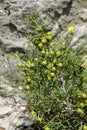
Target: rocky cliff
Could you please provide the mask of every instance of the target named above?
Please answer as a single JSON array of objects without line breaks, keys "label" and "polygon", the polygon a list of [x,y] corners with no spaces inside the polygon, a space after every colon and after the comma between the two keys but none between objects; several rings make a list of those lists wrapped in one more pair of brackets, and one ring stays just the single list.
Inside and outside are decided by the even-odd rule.
[{"label": "rocky cliff", "polygon": [[86,7],[87,5],[87,1],[85,0],[21,0],[1,0],[0,3],[0,46],[3,51],[8,51],[19,50],[22,48],[27,47],[27,41],[25,36],[23,35],[27,33],[27,28],[25,20],[26,15],[31,15],[35,7],[37,9],[40,14],[40,16],[43,20],[43,21],[51,31],[55,32],[57,29],[61,38],[65,33],[67,29],[67,27],[71,25],[75,27],[75,35],[72,42],[76,42],[78,41],[80,37],[86,37],[87,31],[87,11]]}]

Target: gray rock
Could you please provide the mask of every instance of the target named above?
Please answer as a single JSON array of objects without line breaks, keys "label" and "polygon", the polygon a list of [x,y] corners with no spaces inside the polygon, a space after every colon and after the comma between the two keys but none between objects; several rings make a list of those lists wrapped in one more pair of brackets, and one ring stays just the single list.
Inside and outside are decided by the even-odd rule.
[{"label": "gray rock", "polygon": [[26,38],[14,38],[14,37],[10,39],[6,38],[8,39],[2,38],[0,38],[0,41],[2,45],[1,47],[3,51],[6,50],[4,51],[8,52],[11,51],[9,52],[14,51],[12,52],[18,51],[16,50],[23,51],[25,47],[25,50],[27,46],[27,42]]},{"label": "gray rock", "polygon": [[[47,0],[49,1],[43,0],[30,0],[32,1],[26,0],[3,0],[5,1],[0,3],[2,3],[0,9],[1,9],[0,12],[1,12],[0,15],[1,22],[0,26],[0,36],[1,34],[0,41],[1,47],[3,51],[9,52],[24,49],[22,48],[27,48],[27,40],[23,34],[26,34],[27,30],[27,27],[25,23],[25,19],[26,15],[32,14],[32,10],[35,8],[37,8],[40,13],[41,18],[42,18],[44,23],[48,26],[48,29],[52,29],[54,33],[55,28],[59,29],[59,27],[56,21],[58,20],[62,14],[63,13],[63,9],[67,8],[68,4],[73,0]],[[53,17],[56,20],[53,23]],[[54,25],[55,23],[55,27]]]},{"label": "gray rock", "polygon": [[[17,87],[17,84],[14,82],[13,81],[11,76],[16,73],[17,69],[17,64],[19,61],[19,59],[14,58],[9,54],[5,54],[2,56],[1,54],[0,59],[0,129],[3,128],[2,130],[15,130],[16,127],[21,129],[23,127],[27,127],[29,128],[32,123],[32,121],[30,115],[28,114],[26,106],[27,106],[27,101],[26,103],[25,97],[26,95],[18,88],[21,86]],[[8,80],[9,78],[6,77],[6,74],[7,76],[9,72],[11,74],[9,75],[10,79],[11,80]],[[14,84],[14,88],[12,85]],[[12,84],[11,82],[12,79]],[[17,76],[16,77],[17,79]]]},{"label": "gray rock", "polygon": [[[82,42],[85,42],[87,39],[87,24],[82,25],[81,23],[81,25],[75,26],[75,33],[72,40],[71,44],[76,44],[74,43],[79,42],[80,39],[80,44],[82,39]],[[84,37],[84,41],[83,40]]]},{"label": "gray rock", "polygon": [[86,21],[86,16],[87,12],[86,7],[87,3],[86,0],[83,1],[83,2],[79,0],[75,1],[75,0],[38,0],[21,0],[4,0],[4,2],[1,2],[0,9],[0,45],[2,49],[3,50],[7,52],[15,51],[18,50],[18,51],[24,48],[27,48],[27,40],[24,34],[28,33],[27,27],[28,27],[26,22],[25,19],[26,15],[31,15],[34,9],[36,9],[39,11],[40,15],[40,16],[43,21],[47,26],[48,30],[52,30],[54,34],[57,31],[61,37],[62,35],[61,31],[66,31],[68,24],[69,22],[69,25],[78,25],[78,21],[80,23]]},{"label": "gray rock", "polygon": [[81,18],[83,22],[87,22],[87,9],[84,8],[82,11],[81,16],[80,14],[80,18]]},{"label": "gray rock", "polygon": [[1,105],[0,112],[0,116],[2,116],[3,114],[3,116],[9,113],[9,111],[10,113],[12,109],[9,107],[4,107],[6,106],[2,107]]},{"label": "gray rock", "polygon": [[[31,127],[29,126],[33,123],[32,122],[31,118],[27,112],[26,107],[25,95],[24,96],[23,92],[20,91],[16,88],[14,88],[9,85],[8,87],[7,83],[8,85],[8,81],[4,79],[6,78],[4,77],[3,76],[4,80],[0,85],[1,86],[3,87],[0,87],[0,127],[1,127],[7,130],[15,130],[15,128],[27,127]],[[2,90],[6,92],[2,95]],[[2,81],[2,79],[0,76],[0,81]]]}]

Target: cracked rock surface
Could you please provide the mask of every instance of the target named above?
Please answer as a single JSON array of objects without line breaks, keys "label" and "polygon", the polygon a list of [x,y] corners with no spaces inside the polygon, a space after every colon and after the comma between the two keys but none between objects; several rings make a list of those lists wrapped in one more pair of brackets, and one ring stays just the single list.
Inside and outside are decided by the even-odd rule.
[{"label": "cracked rock surface", "polygon": [[[26,23],[25,19],[27,15],[31,15],[34,9],[36,8],[40,14],[40,16],[43,20],[43,21],[47,26],[48,30],[50,30],[54,33],[57,31],[60,38],[65,35],[65,34],[67,30],[68,26],[74,26],[76,30],[76,35],[77,35],[79,35],[80,31],[80,29],[78,28],[85,26],[85,31],[87,28],[87,8],[86,10],[87,4],[87,0],[0,0],[0,46],[4,52],[9,52],[18,50],[19,51],[23,51],[24,47],[26,49],[28,44],[27,41],[26,37],[25,35],[29,32],[27,23]],[[84,37],[84,32],[83,30],[80,37],[78,36],[78,39],[73,41],[77,42],[82,37]],[[74,39],[77,37],[77,36],[74,36]]]},{"label": "cracked rock surface", "polygon": [[[27,103],[25,99],[26,97],[24,93],[22,91],[22,86],[16,86],[16,83],[15,85],[13,81],[13,84],[7,77],[9,72],[11,75],[11,72],[17,71],[16,69],[18,60],[15,59],[15,62],[13,62],[14,59],[10,56],[9,57],[8,55],[9,59],[7,59],[7,55],[3,56],[0,56],[0,130],[22,130],[23,127],[23,130],[28,130],[28,129],[30,130],[30,126],[32,123],[32,122],[27,110]],[[12,60],[13,64],[14,64],[12,67],[11,62]],[[13,67],[16,66],[15,68]],[[12,79],[11,76],[10,78]],[[15,80],[15,77],[14,78]]]}]

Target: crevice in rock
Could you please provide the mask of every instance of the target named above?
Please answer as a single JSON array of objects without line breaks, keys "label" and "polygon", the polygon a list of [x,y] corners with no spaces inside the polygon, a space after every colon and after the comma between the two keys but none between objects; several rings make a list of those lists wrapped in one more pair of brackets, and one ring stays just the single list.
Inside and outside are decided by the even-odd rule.
[{"label": "crevice in rock", "polygon": [[3,52],[8,53],[12,53],[10,52],[16,53],[17,51],[21,53],[24,53],[25,52],[23,48],[17,47],[11,48],[7,48],[3,46],[1,47],[3,51]]},{"label": "crevice in rock", "polygon": [[3,43],[1,37],[0,38],[0,50],[1,48],[1,47]]},{"label": "crevice in rock", "polygon": [[70,13],[70,11],[72,6],[73,0],[71,0],[67,5],[64,9],[63,7],[62,14],[63,15],[67,15],[67,17]]},{"label": "crevice in rock", "polygon": [[[71,10],[72,4],[73,3],[73,0],[70,1],[70,2],[67,3],[66,1],[65,1],[62,3],[65,7],[61,7],[61,5],[60,6],[58,5],[58,8],[57,9],[54,9],[54,8],[52,9],[52,8],[50,8],[48,9],[49,12],[54,12],[54,15],[50,17],[56,20],[60,19],[60,18],[62,15],[67,15],[68,16],[70,14],[70,10]],[[66,5],[66,6],[65,5]]]},{"label": "crevice in rock", "polygon": [[17,130],[33,130],[29,128],[31,127],[29,126],[22,125],[18,126],[14,129]]},{"label": "crevice in rock", "polygon": [[4,0],[0,0],[0,3],[4,3]]},{"label": "crevice in rock", "polygon": [[61,17],[61,13],[60,13],[56,10],[55,9],[54,16],[55,20],[57,20]]},{"label": "crevice in rock", "polygon": [[4,9],[7,13],[8,16],[12,14],[11,13],[9,9],[5,7]]},{"label": "crevice in rock", "polygon": [[[7,14],[8,16],[11,15],[10,6],[11,5],[6,5],[4,8],[4,10]],[[4,6],[4,1],[3,4]]]},{"label": "crevice in rock", "polygon": [[10,29],[11,33],[14,33],[12,32],[17,31],[17,27],[12,23],[7,24],[3,25],[6,26]]}]

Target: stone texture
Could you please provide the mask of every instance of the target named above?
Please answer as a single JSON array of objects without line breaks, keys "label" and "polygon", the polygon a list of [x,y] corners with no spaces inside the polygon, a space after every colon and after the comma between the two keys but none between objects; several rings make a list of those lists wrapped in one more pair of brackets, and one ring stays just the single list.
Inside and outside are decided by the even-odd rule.
[{"label": "stone texture", "polygon": [[80,16],[80,17],[83,22],[87,22],[87,9],[83,8],[82,11],[81,15]]},{"label": "stone texture", "polygon": [[[31,118],[28,113],[27,108],[27,104],[26,99],[25,101],[26,96],[22,91],[23,87],[22,86],[16,85],[18,84],[14,82],[15,78],[19,77],[18,76],[11,73],[13,72],[13,73],[17,71],[17,63],[19,62],[18,58],[17,60],[12,56],[8,54],[3,55],[5,56],[0,56],[0,129],[3,130],[15,130],[17,127],[17,130],[19,130],[25,128],[30,129],[30,125],[32,124]],[[21,87],[21,89],[19,88]],[[5,66],[7,67],[4,67]]]},{"label": "stone texture", "polygon": [[86,14],[87,16],[87,11],[86,7],[87,5],[87,1],[85,0],[84,1],[78,0],[77,1],[73,0],[34,0],[1,0],[0,3],[0,47],[1,47],[3,51],[10,52],[17,51],[23,51],[24,48],[27,48],[27,40],[25,36],[28,32],[27,25],[25,21],[26,14],[27,15],[33,14],[32,13],[35,8],[39,11],[40,15],[40,16],[43,20],[43,21],[47,26],[48,29],[53,31],[53,33],[58,32],[58,36],[62,37],[62,34],[67,32],[66,31],[67,27],[71,25],[76,26],[78,26],[78,31],[79,33],[79,28],[82,23],[87,29],[86,23],[87,19]]},{"label": "stone texture", "polygon": [[[72,41],[72,45],[73,43],[79,42],[79,40],[81,40],[81,38],[85,38],[83,39],[85,43],[85,41],[87,37],[87,24],[84,24],[84,25],[82,24],[75,26],[75,33]],[[81,41],[80,41],[81,42]]]}]

